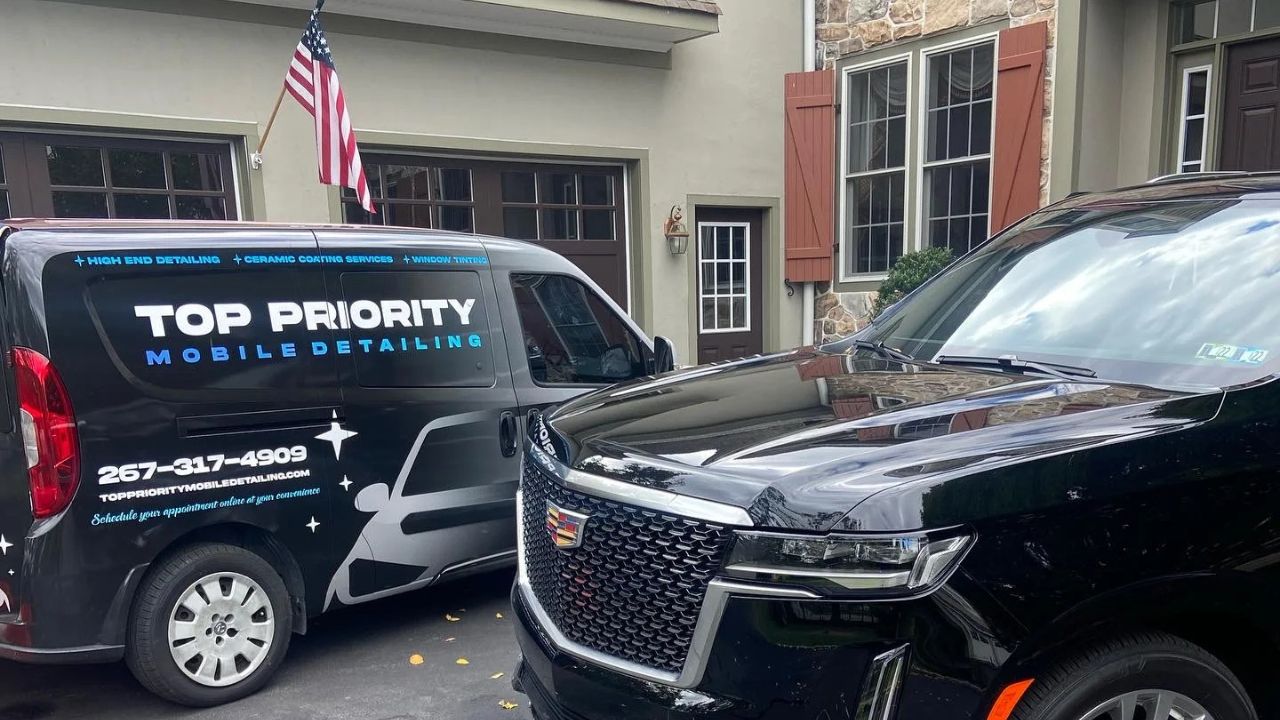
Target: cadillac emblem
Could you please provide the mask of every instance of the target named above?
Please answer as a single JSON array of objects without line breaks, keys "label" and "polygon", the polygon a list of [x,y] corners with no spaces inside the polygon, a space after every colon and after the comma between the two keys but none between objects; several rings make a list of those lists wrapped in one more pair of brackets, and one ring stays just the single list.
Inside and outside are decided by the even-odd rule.
[{"label": "cadillac emblem", "polygon": [[557,548],[565,550],[577,548],[582,544],[586,524],[589,519],[588,515],[565,510],[549,501],[545,504],[547,508],[547,518],[546,527],[553,542]]}]

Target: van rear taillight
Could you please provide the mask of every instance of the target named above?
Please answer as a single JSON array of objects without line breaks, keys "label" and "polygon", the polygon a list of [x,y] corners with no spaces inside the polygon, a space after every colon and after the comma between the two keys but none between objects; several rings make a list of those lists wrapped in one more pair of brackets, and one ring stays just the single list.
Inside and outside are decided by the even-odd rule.
[{"label": "van rear taillight", "polygon": [[30,492],[33,514],[38,518],[50,517],[64,510],[72,500],[79,482],[80,464],[77,426],[69,395],[58,373],[48,358],[33,350],[19,347],[11,350],[21,419],[21,428],[29,473]]}]

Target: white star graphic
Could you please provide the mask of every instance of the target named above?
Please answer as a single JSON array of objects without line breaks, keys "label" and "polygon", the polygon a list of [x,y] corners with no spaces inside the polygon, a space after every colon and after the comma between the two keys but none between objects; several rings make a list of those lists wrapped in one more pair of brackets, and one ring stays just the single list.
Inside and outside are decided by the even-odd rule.
[{"label": "white star graphic", "polygon": [[6,555],[9,548],[13,546],[13,543],[7,542],[3,534],[0,534],[0,554]]},{"label": "white star graphic", "polygon": [[349,492],[349,488],[352,484],[348,477],[344,475],[343,481],[338,484],[343,487],[345,491]]},{"label": "white star graphic", "polygon": [[359,433],[343,429],[337,420],[336,411],[333,411],[332,419],[330,429],[314,437],[332,443],[335,451],[335,458],[340,458],[341,448],[343,442]]},{"label": "white star graphic", "polygon": [[8,575],[12,576],[16,573],[15,572],[13,569],[8,570]]},{"label": "white star graphic", "polygon": [[320,525],[312,515],[309,523],[305,524],[306,528],[307,527],[314,533],[316,532],[316,528]]}]

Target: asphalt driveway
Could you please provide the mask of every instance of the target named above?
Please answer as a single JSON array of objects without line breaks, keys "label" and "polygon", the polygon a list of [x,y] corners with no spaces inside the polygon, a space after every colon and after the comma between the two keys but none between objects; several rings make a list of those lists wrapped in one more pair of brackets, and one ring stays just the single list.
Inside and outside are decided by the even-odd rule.
[{"label": "asphalt driveway", "polygon": [[[307,636],[295,636],[286,661],[273,683],[259,694],[226,707],[195,711],[175,706],[151,696],[136,683],[124,665],[28,666],[0,660],[0,720],[33,720],[75,718],[146,720],[153,718],[198,718],[205,720],[359,719],[364,720],[529,720],[526,698],[511,690],[510,679],[518,654],[510,625],[508,595],[513,575],[508,570],[335,612],[314,622]],[[512,710],[499,706],[503,701],[518,703]]]}]

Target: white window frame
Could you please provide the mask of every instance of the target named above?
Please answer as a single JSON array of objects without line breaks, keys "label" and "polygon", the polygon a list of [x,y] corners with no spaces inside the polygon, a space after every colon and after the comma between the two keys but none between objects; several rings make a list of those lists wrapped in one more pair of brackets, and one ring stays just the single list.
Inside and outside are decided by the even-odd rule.
[{"label": "white window frame", "polygon": [[[751,272],[751,246],[752,242],[750,222],[719,221],[697,222],[697,261],[696,293],[697,311],[700,335],[706,335],[751,332],[753,320],[751,310],[752,299]],[[732,291],[729,295],[703,295],[703,276],[702,272],[704,264],[715,264],[721,260],[717,258],[705,258],[703,254],[703,228],[740,227],[744,229],[744,292],[742,296],[744,303],[745,325],[728,328],[707,328],[702,310],[703,297],[737,297]],[[737,262],[735,258],[724,262]],[[732,286],[732,270],[729,277]],[[732,298],[730,304],[732,312]]]},{"label": "white window frame", "polygon": [[909,251],[910,240],[905,221],[912,194],[910,175],[916,149],[911,141],[910,124],[913,112],[911,86],[914,79],[914,53],[907,52],[876,60],[847,66],[841,72],[841,108],[839,141],[840,171],[838,192],[839,244],[838,263],[840,267],[838,275],[841,282],[878,281],[887,277],[887,273],[852,273],[848,270],[854,252],[850,244],[847,199],[847,186],[850,181],[859,177],[883,174],[897,171],[887,169],[850,173],[848,165],[849,121],[847,110],[850,106],[849,89],[851,76],[857,73],[884,68],[905,62],[908,87],[906,101],[906,130],[904,140],[903,186],[904,190],[904,230],[903,235],[904,253]]},{"label": "white window frame", "polygon": [[[988,200],[987,213],[988,223],[987,236],[990,237],[990,221],[993,198],[994,176],[994,167],[993,163],[998,96],[997,92],[999,67],[999,31],[971,38],[932,46],[922,49],[917,99],[919,116],[917,142],[920,149],[921,160],[915,176],[915,226],[912,233],[913,249],[918,251],[927,247],[927,231],[925,213],[926,179],[927,169],[970,163],[985,159],[988,164]],[[991,134],[987,153],[959,158],[934,161],[924,161],[924,150],[928,141],[928,70],[931,57],[990,43],[993,52],[991,115]]]},{"label": "white window frame", "polygon": [[[869,61],[849,64],[840,71],[841,116],[837,150],[840,154],[838,198],[838,283],[862,283],[883,281],[888,273],[849,273],[852,251],[850,246],[848,208],[846,186],[849,180],[863,174],[877,174],[885,171],[849,174],[848,169],[848,117],[850,76],[855,73],[906,62],[908,85],[906,117],[908,128],[904,156],[905,168],[903,253],[915,252],[925,247],[924,208],[925,170],[930,167],[969,162],[986,158],[990,164],[987,213],[989,219],[993,202],[994,168],[993,159],[998,102],[999,42],[1000,29],[956,40],[940,42]],[[992,135],[989,153],[964,158],[929,162],[923,161],[927,138],[928,59],[932,56],[984,44],[993,46]],[[913,138],[910,128],[913,121],[917,124]]]},{"label": "white window frame", "polygon": [[[1179,141],[1174,170],[1178,174],[1189,172],[1184,168],[1188,165],[1198,164],[1201,172],[1207,170],[1205,166],[1208,152],[1208,141],[1209,119],[1212,115],[1213,83],[1213,65],[1201,65],[1184,69],[1182,76],[1182,91],[1179,112]],[[1191,75],[1205,72],[1206,82],[1204,115],[1189,116],[1189,96]],[[1187,126],[1188,122],[1199,118],[1202,122],[1201,154],[1197,163],[1184,160],[1187,141]]]}]

